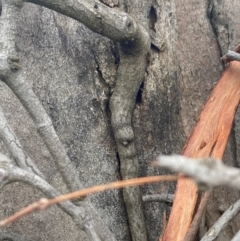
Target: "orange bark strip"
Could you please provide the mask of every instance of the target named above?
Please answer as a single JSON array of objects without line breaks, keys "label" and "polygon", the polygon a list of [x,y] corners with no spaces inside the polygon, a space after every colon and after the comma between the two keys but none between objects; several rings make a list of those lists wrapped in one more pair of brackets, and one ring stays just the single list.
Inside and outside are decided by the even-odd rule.
[{"label": "orange bark strip", "polygon": [[[212,156],[212,157],[221,159],[224,153],[232,126],[236,110],[239,104],[240,98],[240,63],[234,60],[225,71],[210,96],[199,117],[199,119],[183,150],[183,155],[194,158],[207,157]],[[198,190],[196,184],[188,178],[178,178],[177,188],[173,205],[168,224],[163,234],[162,241],[183,241],[192,220],[198,196]]]}]

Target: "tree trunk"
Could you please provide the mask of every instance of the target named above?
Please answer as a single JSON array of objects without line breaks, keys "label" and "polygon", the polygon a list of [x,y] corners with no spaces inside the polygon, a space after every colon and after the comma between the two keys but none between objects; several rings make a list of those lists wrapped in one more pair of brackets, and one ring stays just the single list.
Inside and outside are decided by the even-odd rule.
[{"label": "tree trunk", "polygon": [[[224,68],[220,58],[229,49],[234,50],[240,40],[240,27],[239,2],[235,0],[229,2],[218,0],[199,1],[185,0],[173,1],[118,0],[114,1],[103,1],[111,7],[127,13],[136,21],[149,28],[151,39],[151,50],[143,81],[138,92],[132,118],[139,176],[146,176],[170,173],[164,169],[157,169],[151,165],[158,154],[180,154],[184,144],[191,132],[202,107]],[[117,73],[121,56],[121,51],[118,43],[91,31],[85,26],[75,20],[46,8],[30,3],[25,3],[21,11],[21,18],[18,24],[16,48],[20,57],[25,77],[47,112],[59,137],[63,144],[72,163],[76,169],[83,188],[122,179],[119,151],[111,120],[110,98],[115,89]],[[26,152],[35,162],[50,184],[63,193],[67,193],[67,188],[58,172],[50,154],[35,128],[32,120],[7,85],[0,81],[1,94],[0,98],[7,120],[17,135]],[[72,220],[56,206],[45,211],[29,215],[9,226],[6,231],[24,235],[30,240],[89,240],[85,233],[79,231]],[[93,204],[103,221],[110,229],[118,241],[128,241],[132,240],[124,195],[122,190],[113,190],[87,197],[88,202]],[[20,183],[14,183],[2,189],[0,218],[2,219],[43,196],[39,191]],[[240,197],[239,192],[222,188],[214,189],[199,235],[206,231],[229,206]],[[165,212],[168,216],[171,210],[169,203],[145,202],[143,206],[148,241],[157,241],[162,233]],[[240,109],[237,114],[224,159],[228,165],[240,167]],[[157,194],[173,194],[176,186],[172,183],[160,183],[141,187],[142,195]],[[239,214],[216,240],[230,240],[240,227]],[[0,150],[10,156],[2,141]]]}]

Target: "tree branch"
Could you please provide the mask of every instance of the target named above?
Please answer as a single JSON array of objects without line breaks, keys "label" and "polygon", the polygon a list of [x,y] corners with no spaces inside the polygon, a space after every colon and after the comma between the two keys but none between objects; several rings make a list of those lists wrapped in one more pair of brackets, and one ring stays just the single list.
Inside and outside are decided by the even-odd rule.
[{"label": "tree branch", "polygon": [[[77,211],[79,207],[75,206],[70,202],[68,200],[74,199],[85,196],[91,194],[97,193],[108,190],[113,189],[125,188],[131,186],[147,184],[156,182],[165,181],[176,181],[178,176],[154,176],[150,177],[138,178],[128,180],[118,181],[111,183],[96,186],[81,190],[75,192],[60,196],[55,197],[58,192],[47,183],[39,177],[24,170],[14,169],[11,164],[0,162],[0,170],[3,172],[0,172],[0,184],[5,185],[10,182],[16,181],[20,181],[34,186],[42,191],[47,195],[54,198],[49,200],[45,199],[41,199],[37,202],[30,205],[24,209],[18,212],[6,219],[0,222],[0,227],[3,227],[16,220],[34,211],[39,210],[43,210],[55,204],[59,204],[63,209],[65,211],[70,215],[80,214],[81,218],[84,216],[85,220],[84,210]],[[70,208],[70,211],[64,207],[66,206]],[[75,217],[75,221],[79,219]],[[74,208],[73,213],[71,212]],[[61,206],[64,204],[65,206]]]},{"label": "tree branch", "polygon": [[47,147],[53,158],[57,167],[68,187],[71,191],[81,188],[76,169],[68,157],[66,151],[54,129],[52,122],[39,100],[25,79],[19,62],[19,58],[16,56],[15,49],[15,38],[19,15],[22,5],[22,0],[15,0],[16,4],[13,4],[14,1],[10,1],[4,0],[2,14],[0,22],[1,30],[0,28],[1,34],[0,45],[5,47],[1,48],[0,67],[0,77],[10,88],[20,101],[32,118],[39,133]]},{"label": "tree branch", "polygon": [[27,0],[27,2],[35,3],[35,4],[43,6],[56,11],[72,18],[82,23],[94,32],[98,33],[104,36],[109,38],[114,41],[121,42],[130,41],[134,41],[136,37],[137,25],[131,16],[126,13],[112,9],[101,3],[93,0],[86,0],[82,1],[76,0],[59,0],[55,1],[51,0]]},{"label": "tree branch", "polygon": [[239,230],[232,240],[230,241],[239,241],[240,239],[240,230]]},{"label": "tree branch", "polygon": [[[1,154],[0,159],[0,188],[12,182],[22,182],[32,186],[36,188],[45,194],[48,198],[54,198],[60,195],[60,193],[44,180],[38,176],[30,172],[17,167],[11,164],[9,159],[5,156]],[[81,230],[85,232],[90,236],[92,241],[97,241],[101,240],[100,237],[105,240],[116,240],[113,236],[109,231],[104,229],[101,225],[101,223],[96,224],[99,220],[92,218],[88,211],[92,212],[90,209],[92,208],[90,204],[84,204],[80,207],[75,205],[69,201],[63,201],[65,202],[58,203],[59,207],[67,214],[68,214]],[[43,210],[42,206],[45,204],[44,199],[41,201],[39,201],[39,206],[35,204],[29,209],[23,213],[25,215],[35,210]],[[102,233],[102,230],[107,231],[104,233]],[[0,226],[4,226],[5,224],[0,225]],[[18,216],[21,217],[22,215]]]},{"label": "tree branch", "polygon": [[198,184],[200,188],[204,189],[209,188],[209,189],[220,186],[227,186],[235,189],[240,190],[240,170],[236,168],[231,167],[224,165],[221,161],[210,158],[200,159],[193,159],[178,155],[172,156],[159,156],[154,164],[163,167],[165,167],[177,172],[181,172],[190,177]]},{"label": "tree branch", "polygon": [[[195,181],[199,186],[201,188],[212,188],[220,186],[226,186],[240,190],[239,181],[240,183],[240,170],[236,168],[225,166],[221,161],[217,160],[211,158],[199,159],[198,160],[189,158],[182,156],[176,156],[159,156],[155,162],[155,164],[164,167],[166,167],[174,171],[181,172],[195,180]],[[200,241],[210,241],[214,240],[223,229],[227,226],[228,222],[236,216],[240,211],[240,199],[235,204],[231,205],[218,220],[209,230]]]},{"label": "tree branch", "polygon": [[235,60],[240,62],[240,54],[234,51],[232,51],[228,50],[228,52],[220,59],[223,61],[227,63],[232,61]]},{"label": "tree branch", "polygon": [[[134,178],[138,176],[138,167],[136,151],[134,143],[134,135],[132,125],[132,115],[138,90],[143,80],[148,61],[148,56],[150,52],[150,38],[147,30],[141,25],[136,23],[128,14],[111,9],[100,3],[92,0],[79,1],[73,0],[59,0],[55,1],[49,0],[29,0],[28,2],[35,3],[47,7],[79,21],[84,24],[92,30],[120,43],[120,62],[117,73],[117,80],[115,88],[110,100],[111,118],[111,122],[119,153],[121,165],[121,174],[124,179]],[[39,101],[24,79],[22,73],[18,58],[13,55],[11,51],[7,51],[7,55],[11,57],[9,62],[13,67],[9,68],[17,73],[13,75],[12,71],[8,71],[2,78],[5,82],[13,91],[33,118],[38,130],[50,152],[53,156],[70,190],[73,190],[80,187],[76,171],[69,159],[61,143],[52,126],[51,121],[45,112]],[[125,188],[123,194],[129,218],[129,224],[133,240],[146,241],[147,235],[142,207],[142,199],[139,187]],[[16,26],[13,26],[13,33],[16,33]]]},{"label": "tree branch", "polygon": [[197,232],[198,232],[201,221],[206,209],[207,205],[207,203],[212,193],[211,191],[207,191],[202,198],[197,211],[189,228],[187,234],[184,239],[184,241],[194,241],[196,238]]},{"label": "tree branch", "polygon": [[[201,241],[210,241],[214,240],[223,229],[227,226],[228,222],[232,220],[240,211],[240,200],[239,200],[236,202],[227,209],[217,221],[202,238]],[[237,240],[239,240],[238,238]]]},{"label": "tree branch", "polygon": [[44,179],[44,176],[31,159],[25,152],[21,144],[16,135],[9,125],[6,119],[1,106],[0,107],[0,138],[1,138],[8,149],[11,155],[19,167],[34,173],[38,175],[42,178]]}]

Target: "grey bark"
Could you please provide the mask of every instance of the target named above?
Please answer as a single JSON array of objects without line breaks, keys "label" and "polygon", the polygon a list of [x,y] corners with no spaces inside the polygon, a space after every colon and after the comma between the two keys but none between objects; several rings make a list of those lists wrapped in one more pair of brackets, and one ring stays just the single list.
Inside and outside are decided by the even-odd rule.
[{"label": "grey bark", "polygon": [[8,124],[2,109],[0,105],[0,137],[4,143],[11,154],[12,157],[15,161],[17,165],[23,169],[25,169],[34,173],[43,178],[44,178],[44,176],[31,159],[25,152],[21,144],[16,135],[12,129]]},{"label": "grey bark", "polygon": [[[73,165],[77,170],[77,175],[83,187],[87,187],[116,180],[121,178],[118,153],[110,118],[109,99],[114,89],[121,53],[117,44],[91,31],[76,21],[50,10],[26,2],[21,12],[21,17],[18,21],[16,47],[26,81],[33,90],[50,117],[54,127]],[[239,31],[233,31],[240,26],[239,1],[215,1],[219,6],[215,12],[224,11],[230,32],[226,33],[226,27],[218,27],[221,38],[216,35],[213,24],[207,16],[209,1],[146,1],[120,0],[118,1],[103,1],[123,16],[130,15],[130,19],[148,28],[151,38],[151,49],[147,70],[137,95],[132,121],[134,133],[134,139],[140,176],[159,174],[165,174],[167,170],[158,170],[152,167],[151,163],[159,153],[167,154],[180,153],[185,141],[196,121],[201,108],[223,69],[220,57],[229,46],[233,51],[239,40]],[[62,193],[68,191],[53,162],[52,157],[36,131],[32,121],[27,113],[5,84],[0,83],[1,93],[0,98],[6,118],[19,139],[24,149],[44,174],[48,182]],[[84,234],[80,235],[73,222],[59,209],[53,207],[42,214],[34,214],[12,225],[7,229],[23,235],[33,240],[88,240]],[[127,241],[131,239],[122,191],[111,191],[88,197],[87,201],[92,203],[103,220],[118,240]],[[38,191],[20,184],[13,184],[5,187],[2,193],[0,217],[4,217],[41,197]],[[224,210],[239,198],[239,193],[220,188],[215,190],[205,218],[207,228],[211,227]],[[170,212],[169,204],[148,202],[143,205],[149,241],[157,240],[161,232],[163,222],[162,217],[164,211]],[[239,118],[238,114],[225,158],[229,165],[239,165]],[[174,184],[162,183],[141,187],[142,195],[174,193]],[[230,240],[239,227],[238,217],[236,217],[219,236],[219,240]],[[2,151],[10,155],[4,144],[0,143]],[[101,20],[94,27],[101,31]],[[213,23],[221,25],[220,17]],[[81,4],[87,1],[75,1],[76,4]],[[121,34],[116,34],[117,38],[122,38]],[[109,14],[110,25],[113,23]],[[70,4],[74,1],[65,1]],[[91,23],[86,19],[86,23]]]},{"label": "grey bark", "polygon": [[31,241],[23,236],[13,233],[9,232],[5,232],[1,231],[0,234],[0,238],[1,240],[12,241]]}]

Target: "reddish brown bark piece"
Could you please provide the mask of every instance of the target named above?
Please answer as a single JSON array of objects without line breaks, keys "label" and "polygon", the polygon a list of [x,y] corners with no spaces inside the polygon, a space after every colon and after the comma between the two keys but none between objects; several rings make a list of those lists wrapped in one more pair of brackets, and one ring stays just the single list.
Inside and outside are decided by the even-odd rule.
[{"label": "reddish brown bark piece", "polygon": [[[225,71],[219,81],[203,109],[199,117],[199,119],[183,150],[183,155],[190,157],[196,158],[212,156],[212,157],[221,159],[223,156],[231,129],[234,118],[234,116],[240,100],[240,62],[233,61]],[[198,190],[196,184],[188,178],[178,179],[177,188],[173,205],[168,224],[163,234],[162,241],[183,241],[192,220],[198,196]]]}]

